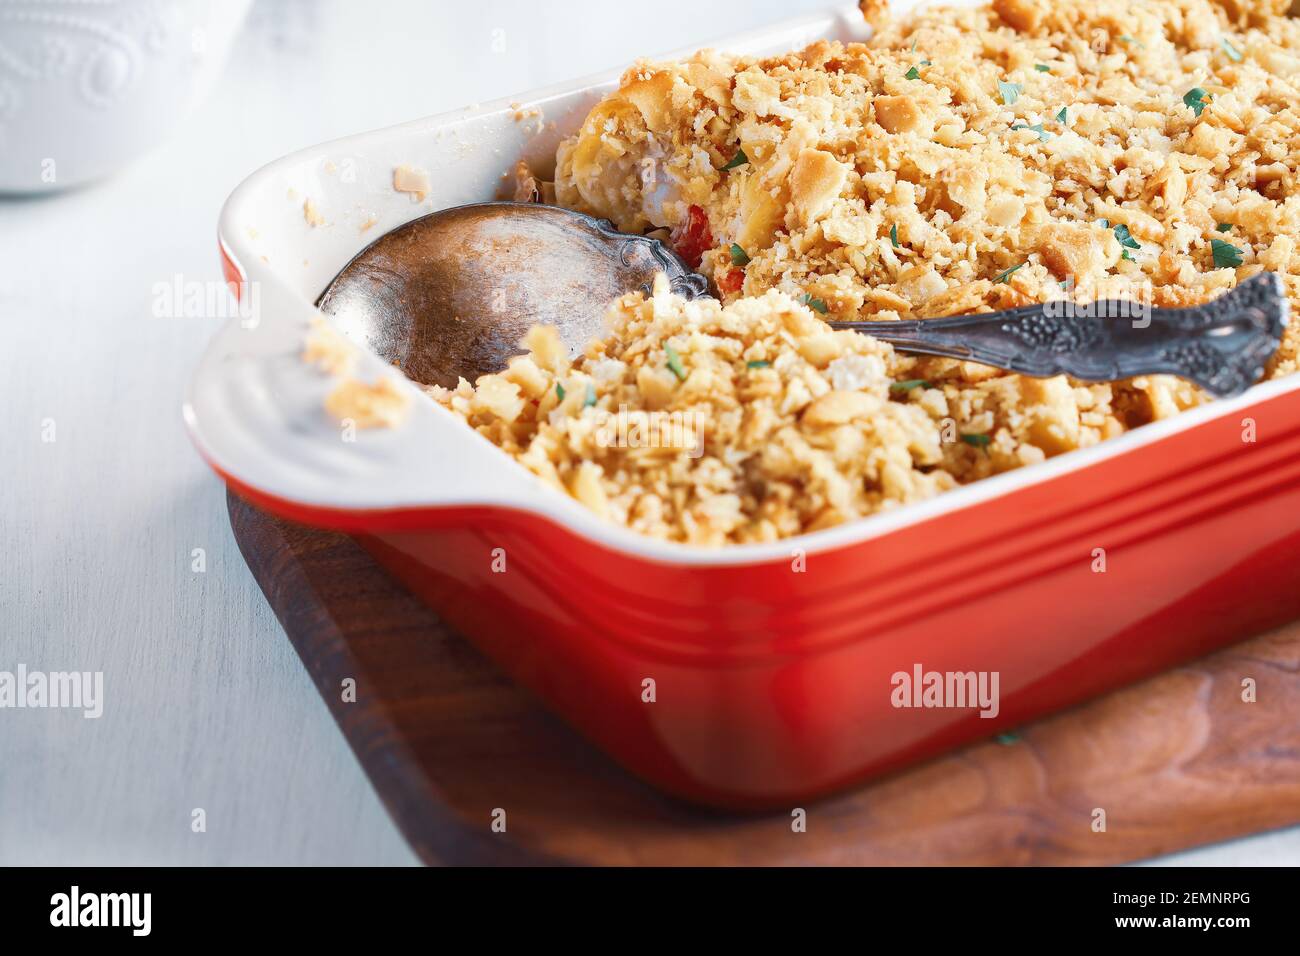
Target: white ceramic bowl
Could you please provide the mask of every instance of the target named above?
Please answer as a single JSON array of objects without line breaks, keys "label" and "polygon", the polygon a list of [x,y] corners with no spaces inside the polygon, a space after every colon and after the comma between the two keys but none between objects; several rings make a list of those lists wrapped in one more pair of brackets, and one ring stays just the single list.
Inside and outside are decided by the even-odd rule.
[{"label": "white ceramic bowl", "polygon": [[206,95],[218,75],[252,0],[0,0],[0,193],[32,193],[66,188],[109,175],[160,141],[174,124]]}]

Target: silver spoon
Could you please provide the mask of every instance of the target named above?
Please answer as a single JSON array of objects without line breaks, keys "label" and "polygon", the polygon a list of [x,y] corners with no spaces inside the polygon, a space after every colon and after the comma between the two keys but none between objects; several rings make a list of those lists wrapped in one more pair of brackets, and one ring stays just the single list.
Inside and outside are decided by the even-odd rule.
[{"label": "silver spoon", "polygon": [[[450,208],[409,222],[379,238],[348,263],[322,295],[317,305],[346,332],[401,368],[415,381],[454,387],[459,377],[470,379],[503,368],[531,324],[555,324],[566,344],[575,353],[600,332],[608,303],[625,292],[650,289],[655,273],[665,272],[674,291],[690,300],[708,293],[707,279],[691,271],[662,241],[617,232],[609,222],[557,207],[531,203],[491,202]],[[1239,394],[1258,381],[1280,343],[1289,307],[1278,275],[1264,272],[1208,304],[1182,309],[1139,307],[1126,300],[1103,300],[1084,307],[1059,300],[1003,312],[914,321],[830,322],[831,327],[866,332],[905,351],[974,361],[1032,377],[1066,374],[1083,381],[1109,381],[1162,372],[1186,378],[1220,398]]]}]

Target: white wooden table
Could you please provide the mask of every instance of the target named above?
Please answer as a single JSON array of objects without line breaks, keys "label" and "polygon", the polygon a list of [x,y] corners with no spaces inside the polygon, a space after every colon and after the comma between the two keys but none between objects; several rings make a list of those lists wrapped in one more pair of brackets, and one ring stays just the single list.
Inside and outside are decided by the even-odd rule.
[{"label": "white wooden table", "polygon": [[[824,6],[827,0],[656,0],[654,17],[631,17],[627,5],[600,0],[358,3],[341,0],[259,0],[220,86],[167,144],[110,181],[54,198],[0,201],[0,669],[104,671],[104,714],[97,721],[59,710],[0,710],[0,864],[410,864],[416,861],[382,808],[242,562],[227,523],[223,488],[192,451],[178,414],[184,382],[218,320],[154,318],[150,307],[155,283],[219,279],[214,239],[217,212],[229,191],[256,166],[302,146],[625,64],[638,55],[678,48]],[[1300,828],[1170,858],[1169,863],[1300,863]],[[195,807],[206,813],[206,833],[190,829]],[[195,548],[204,549],[206,571],[192,571]],[[41,440],[52,419],[55,441]]]}]

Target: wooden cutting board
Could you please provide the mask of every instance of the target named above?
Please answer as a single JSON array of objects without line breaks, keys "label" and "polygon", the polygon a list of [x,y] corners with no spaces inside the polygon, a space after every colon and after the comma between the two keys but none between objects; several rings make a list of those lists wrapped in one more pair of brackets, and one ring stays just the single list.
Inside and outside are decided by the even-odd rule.
[{"label": "wooden cutting board", "polygon": [[[521,690],[379,568],[352,539],[285,523],[230,495],[231,524],[245,559],[385,805],[416,852],[426,863],[725,864],[1111,864],[1125,862],[1300,822],[1300,622],[1022,729],[1011,739],[982,743],[842,795],[806,806],[806,832],[794,832],[790,814],[732,815],[696,808],[660,794],[629,775]],[[342,701],[344,679],[356,679],[356,702]],[[1255,702],[1242,701],[1245,678],[1255,680]],[[505,833],[493,832],[493,814],[505,810]],[[1097,808],[1105,810],[1105,832],[1092,828]]]}]

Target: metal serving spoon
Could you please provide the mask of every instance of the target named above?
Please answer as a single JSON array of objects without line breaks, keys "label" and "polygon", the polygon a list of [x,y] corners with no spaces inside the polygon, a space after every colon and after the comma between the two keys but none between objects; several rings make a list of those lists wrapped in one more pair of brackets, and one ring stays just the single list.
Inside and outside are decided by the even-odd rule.
[{"label": "metal serving spoon", "polygon": [[[609,222],[557,207],[531,203],[493,202],[451,208],[414,220],[382,236],[347,264],[317,302],[342,330],[397,365],[416,382],[454,387],[459,377],[470,379],[503,368],[531,324],[553,324],[574,354],[599,333],[608,302],[629,291],[649,289],[656,273],[665,272],[674,291],[691,300],[708,293],[707,279],[691,271],[662,241],[617,232]],[[830,322],[834,328],[861,330],[907,351],[969,360],[1032,376],[1067,374],[1084,381],[1110,381],[1163,372],[1189,379],[1219,397],[1238,395],[1257,381],[1280,343],[1289,308],[1278,275],[1264,272],[1208,304],[1183,309],[1145,308],[1124,300],[1103,300],[1083,307],[1058,300],[1004,312],[912,321]]]}]

